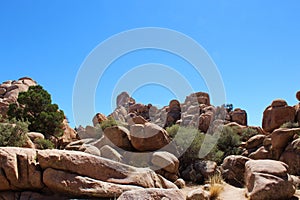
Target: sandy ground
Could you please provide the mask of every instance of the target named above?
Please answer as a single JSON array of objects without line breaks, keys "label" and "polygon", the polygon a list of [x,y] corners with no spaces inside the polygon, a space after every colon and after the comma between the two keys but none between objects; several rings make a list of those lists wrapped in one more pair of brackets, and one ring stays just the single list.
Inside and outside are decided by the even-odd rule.
[{"label": "sandy ground", "polygon": [[[221,200],[247,200],[247,198],[245,196],[245,188],[237,188],[226,183],[224,183],[224,188],[220,195],[218,199]],[[203,186],[201,185],[189,184],[188,183],[186,187],[182,189],[182,192],[186,195],[191,191],[199,188],[203,188]],[[293,199],[291,200],[300,200],[300,190],[297,190],[295,195]]]}]

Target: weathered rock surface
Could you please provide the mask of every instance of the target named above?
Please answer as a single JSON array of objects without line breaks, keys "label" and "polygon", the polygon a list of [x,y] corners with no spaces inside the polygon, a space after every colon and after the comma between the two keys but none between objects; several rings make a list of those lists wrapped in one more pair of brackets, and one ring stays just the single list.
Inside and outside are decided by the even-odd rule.
[{"label": "weathered rock surface", "polygon": [[235,110],[229,113],[230,115],[231,121],[234,122],[235,122],[241,125],[247,126],[247,115],[246,111],[239,108],[236,108]]},{"label": "weathered rock surface", "polygon": [[250,160],[249,158],[242,156],[238,156],[232,155],[225,158],[221,166],[221,170],[223,178],[230,184],[237,187],[243,187],[244,185],[244,179],[245,167],[245,163]]},{"label": "weathered rock surface", "polygon": [[17,195],[18,197],[22,193],[28,191],[41,191],[41,196],[59,194],[59,196],[71,198],[86,197],[112,198],[117,197],[125,191],[143,188],[156,188],[177,189],[176,185],[168,181],[151,170],[147,168],[137,168],[97,156],[92,155],[81,152],[62,150],[39,150],[11,147],[0,147],[0,191],[5,191],[12,196]]},{"label": "weathered rock surface", "polygon": [[209,200],[210,198],[209,192],[206,191],[200,188],[199,189],[193,190],[189,192],[186,198],[186,200]]},{"label": "weathered rock surface", "polygon": [[118,199],[119,200],[158,200],[162,199],[162,200],[166,199],[179,200],[184,200],[186,199],[184,195],[180,190],[176,189],[157,189],[151,188],[149,189],[144,189],[129,191],[123,193]]},{"label": "weathered rock surface", "polygon": [[168,172],[173,174],[177,174],[178,173],[179,165],[179,160],[172,154],[168,152],[163,151],[165,152],[159,151],[161,152],[154,152],[152,158],[151,162],[156,166],[163,169]]},{"label": "weathered rock surface", "polygon": [[74,197],[92,197],[111,198],[120,196],[124,191],[140,189],[142,188],[137,186],[131,185],[123,185],[105,182],[76,174],[50,168],[47,168],[43,174],[43,180],[46,186],[51,190],[56,192]]},{"label": "weathered rock surface", "polygon": [[286,129],[288,128],[279,128],[281,129],[277,129],[271,134],[272,152],[273,150],[274,159],[278,160],[281,154],[287,146],[293,139],[294,135],[300,132],[300,128]]},{"label": "weathered rock surface", "polygon": [[127,150],[132,150],[132,146],[130,140],[130,133],[125,127],[119,126],[115,126],[111,127],[105,128],[104,132],[104,136],[111,142],[116,146],[122,149]]},{"label": "weathered rock surface", "polygon": [[130,131],[130,133],[131,143],[136,150],[144,152],[145,151],[153,151],[158,150],[162,148],[170,143],[170,139],[167,132],[162,128],[157,125],[150,123],[146,123],[145,125],[141,125],[139,124],[131,126]]},{"label": "weathered rock surface", "polygon": [[291,174],[300,176],[300,138],[293,141],[293,142],[286,147],[285,151],[281,154],[280,161],[284,162],[285,163],[289,166],[288,171]]},{"label": "weathered rock surface", "polygon": [[295,191],[295,186],[294,186],[290,176],[287,172],[288,166],[280,161],[268,160],[250,160],[245,165],[245,179],[247,190],[247,195],[250,200],[273,199],[289,199],[294,195]]},{"label": "weathered rock surface", "polygon": [[263,114],[263,118],[262,127],[266,132],[271,132],[276,129],[280,127],[283,124],[287,122],[293,122],[295,118],[296,111],[295,108],[292,107],[287,105],[286,101],[282,100],[274,100],[272,103],[272,105],[266,108]]}]

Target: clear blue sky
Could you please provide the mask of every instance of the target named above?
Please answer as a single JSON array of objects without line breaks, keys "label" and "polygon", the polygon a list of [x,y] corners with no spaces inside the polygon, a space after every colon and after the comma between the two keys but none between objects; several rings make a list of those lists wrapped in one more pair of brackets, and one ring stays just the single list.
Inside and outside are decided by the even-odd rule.
[{"label": "clear blue sky", "polygon": [[[192,38],[205,48],[216,64],[221,74],[226,91],[227,102],[247,110],[250,125],[261,125],[262,114],[264,109],[276,98],[283,98],[291,105],[296,104],[295,92],[300,89],[299,71],[300,67],[300,2],[296,0],[282,1],[277,0],[225,1],[206,1],[196,0],[192,1],[160,0],[143,1],[139,0],[115,1],[71,0],[46,0],[42,1],[22,0],[1,0],[0,5],[0,81],[14,80],[24,76],[29,76],[34,79],[52,94],[53,101],[63,108],[73,127],[72,98],[73,86],[79,69],[84,60],[97,45],[109,37],[120,32],[135,28],[150,27],[161,27],[175,30],[185,34]],[[169,65],[181,73],[188,79],[195,90],[208,91],[202,79],[196,76],[190,66],[182,60],[163,52],[149,50],[128,55],[116,62],[106,74],[98,88],[96,99],[96,111],[107,114],[111,112],[111,101],[108,97],[110,91],[121,76],[133,67],[145,63],[154,62]],[[165,105],[174,97],[169,91],[156,85],[150,85],[135,91],[134,96],[139,102],[160,105]]]}]

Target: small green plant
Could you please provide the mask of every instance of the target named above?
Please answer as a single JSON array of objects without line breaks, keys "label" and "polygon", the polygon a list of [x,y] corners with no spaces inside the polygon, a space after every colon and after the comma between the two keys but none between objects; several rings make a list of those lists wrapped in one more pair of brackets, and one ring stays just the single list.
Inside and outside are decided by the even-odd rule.
[{"label": "small green plant", "polygon": [[37,146],[38,149],[52,149],[56,146],[49,140],[40,138],[38,138],[34,140],[34,142]]},{"label": "small green plant", "polygon": [[116,126],[118,125],[117,121],[111,116],[110,116],[107,118],[108,119],[100,123],[100,126],[103,131],[107,128],[109,127]]},{"label": "small green plant", "polygon": [[28,123],[26,122],[16,121],[15,119],[9,120],[7,120],[1,119],[0,127],[0,146],[10,146],[21,147],[25,145],[26,141],[26,134],[28,131]]},{"label": "small green plant", "polygon": [[299,128],[299,124],[296,122],[288,122],[284,123],[284,124],[279,127],[281,128]]},{"label": "small green plant", "polygon": [[179,124],[175,124],[175,125],[170,126],[172,127],[167,127],[166,130],[171,138],[174,138],[176,135],[179,129],[180,125]]}]

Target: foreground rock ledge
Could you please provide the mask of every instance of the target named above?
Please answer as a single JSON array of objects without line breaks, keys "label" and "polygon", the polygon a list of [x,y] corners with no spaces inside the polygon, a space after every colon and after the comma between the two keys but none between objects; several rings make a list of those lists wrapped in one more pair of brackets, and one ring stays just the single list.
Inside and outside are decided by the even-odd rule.
[{"label": "foreground rock ledge", "polygon": [[39,150],[11,147],[0,147],[0,191],[42,191],[49,191],[53,194],[57,194],[68,197],[99,197],[112,198],[120,196],[123,192],[145,188],[153,188],[178,189],[175,185],[154,172],[150,169],[146,168],[138,168],[127,165],[100,157],[76,151],[56,150]]}]

